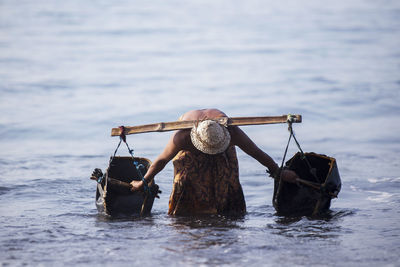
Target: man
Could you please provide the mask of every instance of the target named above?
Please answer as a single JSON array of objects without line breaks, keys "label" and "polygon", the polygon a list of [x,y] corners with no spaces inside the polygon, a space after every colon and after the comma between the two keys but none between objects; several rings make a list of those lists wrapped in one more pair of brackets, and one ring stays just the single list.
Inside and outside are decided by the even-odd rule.
[{"label": "man", "polygon": [[[246,207],[242,189],[239,180],[238,164],[235,147],[236,146],[268,168],[269,172],[275,174],[279,172],[279,167],[270,156],[257,147],[255,143],[237,126],[231,126],[225,127],[210,119],[228,116],[221,111],[216,109],[191,110],[181,116],[179,120],[192,120],[200,122],[190,130],[178,130],[172,136],[163,151],[152,164],[145,175],[145,180],[148,184],[165,166],[173,158],[174,170],[174,180],[172,192],[170,197],[168,214],[175,215],[202,214],[216,214],[243,215],[246,211]],[[293,171],[283,170],[280,176],[283,180],[294,183],[298,177]],[[142,190],[144,181],[132,181],[132,191]]]}]

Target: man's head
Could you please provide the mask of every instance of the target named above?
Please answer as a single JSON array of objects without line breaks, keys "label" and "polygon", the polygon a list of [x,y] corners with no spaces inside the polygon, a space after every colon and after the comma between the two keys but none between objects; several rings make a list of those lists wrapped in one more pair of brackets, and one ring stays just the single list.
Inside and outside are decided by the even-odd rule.
[{"label": "man's head", "polygon": [[221,125],[214,121],[210,120],[206,120],[199,123],[198,125],[193,127],[191,131],[191,140],[194,146],[199,150],[204,153],[209,154],[217,154],[225,151],[228,147],[230,143],[231,137],[227,128]]}]

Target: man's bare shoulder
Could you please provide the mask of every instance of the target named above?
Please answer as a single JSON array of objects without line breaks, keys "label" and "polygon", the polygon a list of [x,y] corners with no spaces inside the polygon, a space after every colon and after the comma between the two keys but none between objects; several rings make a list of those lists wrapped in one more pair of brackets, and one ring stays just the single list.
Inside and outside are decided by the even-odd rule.
[{"label": "man's bare shoulder", "polygon": [[179,130],[175,132],[172,137],[173,143],[173,145],[179,149],[180,150],[193,148],[192,147],[190,136],[190,130]]}]

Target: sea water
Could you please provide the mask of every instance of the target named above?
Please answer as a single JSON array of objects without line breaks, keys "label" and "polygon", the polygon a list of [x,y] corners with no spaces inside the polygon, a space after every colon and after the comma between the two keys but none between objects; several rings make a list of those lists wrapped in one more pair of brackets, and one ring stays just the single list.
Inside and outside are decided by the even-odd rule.
[{"label": "sea water", "polygon": [[[140,265],[205,266],[400,266],[400,253],[400,143],[398,119],[400,112],[400,2],[393,0],[311,1],[122,1],[65,1],[55,0],[21,1],[1,0],[0,9],[0,261],[3,266],[54,266],[58,265],[105,266]],[[303,151],[324,154],[336,158],[343,185],[338,198],[333,200],[329,213],[321,217],[283,217],[276,214],[272,204],[273,182],[266,174],[265,167],[238,149],[240,175],[248,210],[244,218],[234,219],[220,216],[202,217],[173,217],[166,214],[174,174],[171,162],[155,178],[162,191],[161,198],[155,200],[151,217],[113,219],[98,213],[95,207],[95,182],[89,179],[94,168],[106,169],[110,157],[119,140],[110,136],[111,128],[175,120],[186,110],[218,107],[230,116],[249,116],[301,114],[304,122],[293,126]],[[287,124],[241,127],[259,146],[280,164],[288,137]],[[167,132],[127,136],[135,155],[155,160],[172,134]],[[299,149],[292,143],[289,148],[288,158]],[[122,146],[117,154],[127,157],[128,151]]]}]

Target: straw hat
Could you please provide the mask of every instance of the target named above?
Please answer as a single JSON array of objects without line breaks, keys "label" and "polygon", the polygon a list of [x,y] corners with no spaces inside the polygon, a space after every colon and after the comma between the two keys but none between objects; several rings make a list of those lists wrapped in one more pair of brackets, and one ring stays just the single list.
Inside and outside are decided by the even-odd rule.
[{"label": "straw hat", "polygon": [[217,154],[222,152],[226,150],[230,143],[231,137],[229,132],[227,128],[212,120],[206,120],[201,122],[196,126],[193,127],[190,134],[191,136],[191,140],[194,146],[199,150],[204,153],[209,154]]}]

